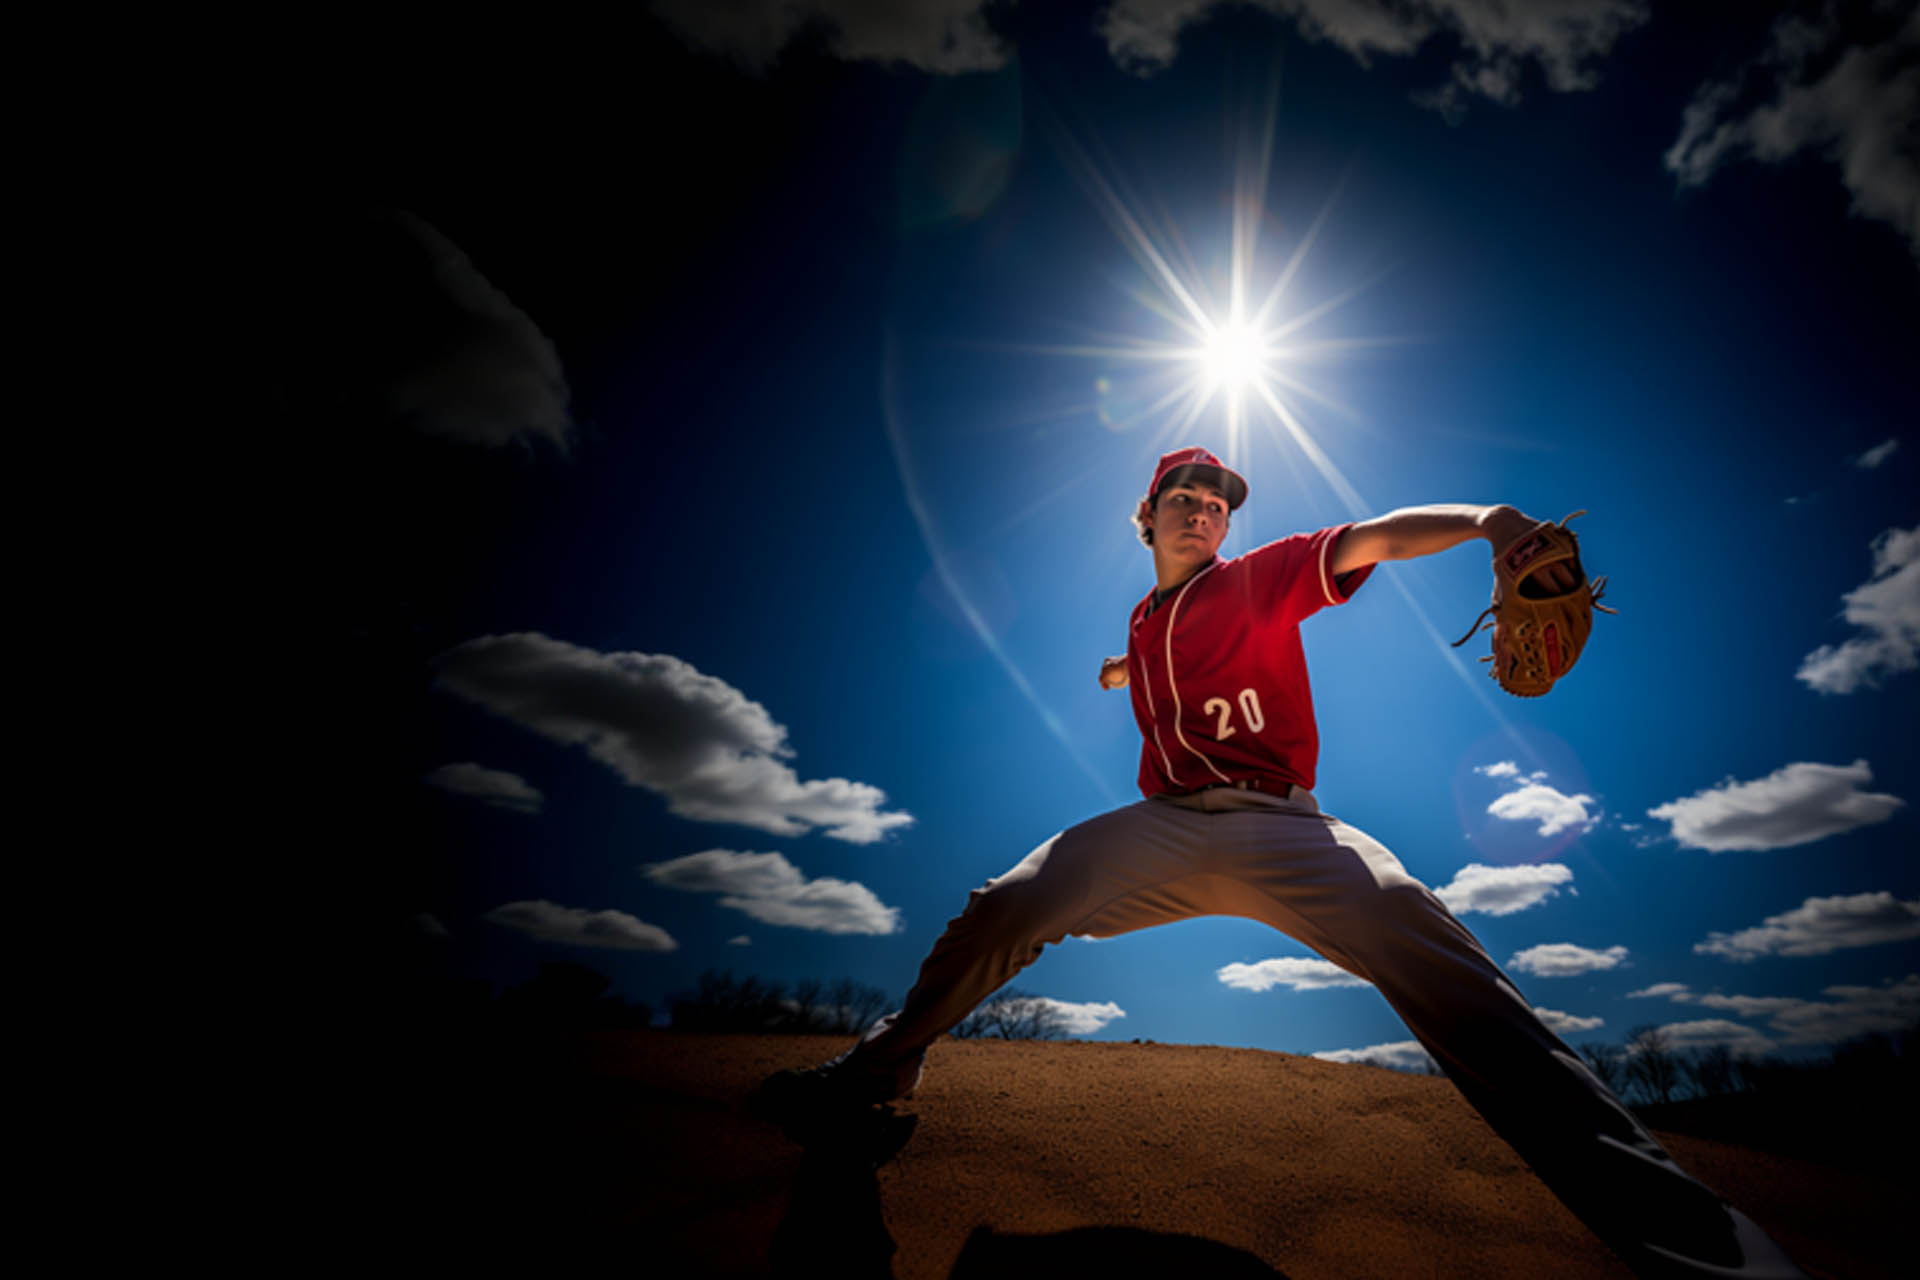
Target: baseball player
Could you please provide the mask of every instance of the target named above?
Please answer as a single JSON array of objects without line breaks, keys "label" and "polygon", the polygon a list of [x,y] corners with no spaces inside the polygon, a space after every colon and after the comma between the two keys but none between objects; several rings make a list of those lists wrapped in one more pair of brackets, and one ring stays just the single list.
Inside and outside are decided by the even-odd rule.
[{"label": "baseball player", "polygon": [[[1157,587],[1132,609],[1126,655],[1102,662],[1101,685],[1128,688],[1143,741],[1138,781],[1145,799],[1061,831],[976,891],[934,946],[902,1008],[877,1022],[853,1048],[821,1067],[777,1074],[762,1085],[755,1108],[799,1135],[831,1117],[908,1094],[919,1081],[927,1048],[1051,944],[1071,935],[1101,938],[1200,915],[1236,915],[1266,922],[1376,987],[1459,1089],[1569,1207],[1638,1272],[1651,1276],[1799,1277],[1804,1275],[1756,1226],[1683,1170],[1535,1012],[1469,931],[1375,839],[1318,808],[1313,795],[1319,741],[1298,626],[1317,611],[1349,601],[1380,561],[1419,558],[1482,536],[1500,553],[1544,526],[1509,506],[1432,505],[1290,536],[1229,560],[1217,553],[1249,486],[1206,448],[1188,447],[1163,455],[1134,517],[1153,558]],[[1577,559],[1529,571],[1538,593],[1563,593],[1577,585]]]}]

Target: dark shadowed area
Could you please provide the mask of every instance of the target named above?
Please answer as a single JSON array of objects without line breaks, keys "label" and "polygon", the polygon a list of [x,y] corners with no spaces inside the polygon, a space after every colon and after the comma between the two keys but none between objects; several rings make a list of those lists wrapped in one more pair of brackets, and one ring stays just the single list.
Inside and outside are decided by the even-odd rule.
[{"label": "dark shadowed area", "polygon": [[[1142,1268],[1165,1274],[1323,1278],[1369,1276],[1619,1278],[1629,1273],[1562,1207],[1444,1080],[1255,1050],[1153,1044],[947,1040],[935,1047],[921,1090],[841,1145],[804,1150],[746,1112],[745,1099],[767,1072],[817,1061],[845,1045],[833,1037],[708,1035],[618,1030],[445,1041],[399,1084],[397,1117],[421,1157],[392,1170],[397,1223],[422,1261],[496,1263],[518,1257],[554,1264],[599,1260],[666,1276],[1018,1277]],[[1913,1202],[1915,1177],[1890,1160],[1868,1167],[1832,1149],[1814,1156],[1765,1151],[1765,1132],[1740,1142],[1661,1133],[1678,1159],[1754,1217],[1817,1275],[1894,1277],[1907,1250],[1896,1210]]]}]

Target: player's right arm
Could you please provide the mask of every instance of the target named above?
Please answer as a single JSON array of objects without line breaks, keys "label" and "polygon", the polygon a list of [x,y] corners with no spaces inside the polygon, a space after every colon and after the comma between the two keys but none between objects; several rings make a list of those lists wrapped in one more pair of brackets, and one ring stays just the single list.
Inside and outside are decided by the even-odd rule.
[{"label": "player's right arm", "polygon": [[[1434,554],[1477,537],[1490,541],[1496,554],[1541,523],[1509,505],[1433,504],[1399,509],[1354,525],[1344,533],[1331,558],[1331,571],[1337,575],[1371,563],[1410,559]],[[1544,584],[1556,590],[1570,590],[1574,584],[1571,572],[1557,562],[1540,571],[1553,581]]]}]

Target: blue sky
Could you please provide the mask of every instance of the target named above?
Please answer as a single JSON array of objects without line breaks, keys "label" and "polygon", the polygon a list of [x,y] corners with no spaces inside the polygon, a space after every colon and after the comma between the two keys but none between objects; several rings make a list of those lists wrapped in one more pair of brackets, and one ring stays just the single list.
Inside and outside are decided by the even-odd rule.
[{"label": "blue sky", "polygon": [[[1574,675],[1542,701],[1507,698],[1455,638],[1483,606],[1491,578],[1481,544],[1381,569],[1353,601],[1303,628],[1321,728],[1320,804],[1378,838],[1449,902],[1570,1040],[1621,1039],[1637,1024],[1672,1024],[1681,1041],[1797,1053],[1920,1017],[1920,872],[1914,857],[1920,584],[1913,351],[1920,349],[1920,175],[1912,145],[1920,22],[1894,5],[1781,7],[1718,24],[1624,0],[1576,0],[1503,17],[1475,0],[1374,4],[855,5],[662,3],[618,42],[577,31],[409,31],[284,81],[293,294],[318,352],[294,398],[322,426],[312,463],[341,497],[334,574],[315,596],[339,645],[333,736],[370,910],[440,971],[513,986],[553,958],[591,964],[655,1007],[712,967],[780,979],[852,977],[899,995],[965,894],[1060,828],[1132,798],[1139,741],[1126,698],[1095,683],[1152,571],[1126,520],[1163,450],[1199,442],[1230,458],[1252,484],[1226,551],[1405,504],[1503,501],[1574,526],[1612,604]],[[1051,949],[1017,984],[1059,1003],[1081,1035],[1387,1056],[1408,1036],[1382,1000],[1262,925],[1210,919]],[[1273,398],[1192,395],[1194,326],[1226,320],[1237,276],[1267,311]]]}]

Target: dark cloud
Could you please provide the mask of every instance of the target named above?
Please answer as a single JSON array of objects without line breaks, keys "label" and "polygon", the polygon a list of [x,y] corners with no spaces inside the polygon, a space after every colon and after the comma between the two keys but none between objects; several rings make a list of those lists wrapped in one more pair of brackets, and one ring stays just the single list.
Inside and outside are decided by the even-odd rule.
[{"label": "dark cloud", "polygon": [[796,38],[809,29],[824,33],[828,51],[844,60],[906,65],[942,75],[991,70],[1004,66],[1010,53],[983,16],[989,0],[654,0],[649,9],[694,48],[731,59],[746,71],[765,71]]},{"label": "dark cloud", "polygon": [[445,764],[424,776],[425,782],[449,793],[519,813],[532,814],[540,811],[544,803],[544,794],[512,772],[489,769],[472,762]]},{"label": "dark cloud", "polygon": [[824,877],[809,879],[780,853],[760,853],[713,849],[644,867],[643,874],[655,884],[684,891],[721,895],[721,905],[742,912],[763,923],[806,929],[833,934],[887,934],[899,931],[899,909],[886,906],[870,889],[859,883]]},{"label": "dark cloud", "polygon": [[[1916,142],[1916,120],[1920,120],[1920,11],[1914,11],[1886,34],[1866,36],[1844,30],[1841,6],[1828,5],[1816,20],[1787,14],[1775,23],[1768,48],[1728,78],[1703,83],[1683,113],[1681,133],[1665,156],[1665,165],[1684,186],[1705,184],[1723,165],[1745,157],[1776,165],[1808,152],[1832,162],[1851,196],[1854,213],[1890,224],[1920,257],[1920,146]],[[1898,8],[1875,6],[1888,14]]]},{"label": "dark cloud", "polygon": [[436,660],[439,686],[553,740],[580,746],[627,782],[662,795],[673,813],[693,820],[734,823],[789,837],[821,827],[832,838],[870,844],[913,821],[905,812],[882,810],[886,793],[870,785],[841,778],[802,781],[785,761],[793,755],[785,728],[738,690],[673,656],[630,652],[605,653],[561,642],[536,632],[482,637],[452,649]]},{"label": "dark cloud", "polygon": [[618,910],[594,911],[565,907],[543,899],[507,903],[487,913],[481,918],[542,940],[594,948],[670,953],[679,945],[666,931]]}]

